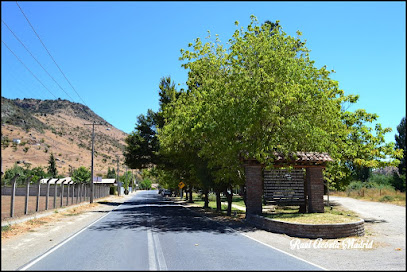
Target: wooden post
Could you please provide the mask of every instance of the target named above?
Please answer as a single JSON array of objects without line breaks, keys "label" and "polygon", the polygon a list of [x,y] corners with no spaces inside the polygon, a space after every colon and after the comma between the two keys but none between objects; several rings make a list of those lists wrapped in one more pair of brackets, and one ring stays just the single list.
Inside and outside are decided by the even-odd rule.
[{"label": "wooden post", "polygon": [[16,183],[16,179],[21,175],[17,174],[12,178],[11,183],[11,190],[12,188],[11,197],[11,202],[10,213],[10,217],[13,217],[14,215],[14,203],[15,199]]},{"label": "wooden post", "polygon": [[25,205],[24,214],[28,214],[28,206],[29,194],[29,190],[30,182],[33,176],[31,176],[27,178],[26,183],[26,190],[25,201]]},{"label": "wooden post", "polygon": [[38,181],[38,188],[37,193],[36,208],[36,212],[40,211],[39,210],[40,193],[41,182],[42,176]]}]

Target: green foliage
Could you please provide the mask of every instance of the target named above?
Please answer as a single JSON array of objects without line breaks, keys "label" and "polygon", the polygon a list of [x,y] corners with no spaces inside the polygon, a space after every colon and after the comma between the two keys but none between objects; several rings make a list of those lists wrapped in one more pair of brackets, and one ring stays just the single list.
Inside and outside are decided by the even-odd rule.
[{"label": "green foliage", "polygon": [[398,135],[396,133],[395,138],[396,143],[395,148],[404,150],[403,151],[403,157],[400,161],[400,163],[398,166],[400,175],[406,174],[406,159],[407,155],[406,138],[406,119],[407,118],[403,117],[400,123],[397,127]]},{"label": "green foliage", "polygon": [[30,166],[24,167],[22,167],[16,164],[14,164],[12,168],[7,169],[1,179],[1,184],[4,185],[11,185],[11,179],[17,174],[19,174],[19,176],[16,180],[17,186],[25,184],[27,178],[32,177],[30,183],[34,183],[38,182],[39,179],[47,177],[47,175],[42,167],[36,167],[30,170]]},{"label": "green foliage", "polygon": [[143,190],[149,190],[151,189],[152,181],[150,179],[146,178],[147,179],[143,179],[139,184],[139,188]]},{"label": "green foliage", "polygon": [[213,42],[209,33],[206,44],[199,38],[189,45],[190,49],[181,51],[182,66],[188,70],[188,90],[183,92],[164,109],[165,125],[158,130],[160,145],[160,154],[175,154],[185,156],[188,151],[195,152],[198,157],[208,161],[208,168],[212,169],[216,184],[241,183],[243,179],[243,171],[240,159],[256,159],[267,166],[273,166],[275,152],[287,155],[299,151],[328,152],[335,161],[328,166],[325,172],[327,178],[333,186],[341,187],[349,182],[354,167],[375,167],[398,164],[396,159],[390,162],[382,161],[388,154],[393,158],[400,157],[400,150],[394,150],[394,144],[385,144],[384,136],[390,129],[384,129],[377,123],[375,127],[376,136],[372,134],[372,129],[365,124],[375,122],[378,115],[367,113],[363,108],[350,113],[344,107],[357,102],[358,96],[345,94],[339,87],[338,82],[330,78],[332,71],[328,71],[325,66],[318,69],[309,57],[309,51],[297,32],[297,37],[288,36],[282,29],[278,21],[274,24],[266,23],[260,26],[253,15],[246,31],[242,28],[236,30],[225,48],[217,36]]},{"label": "green foliage", "polygon": [[111,179],[115,179],[116,177],[116,173],[114,168],[112,167],[113,168],[108,167],[108,171],[106,177],[106,178]]},{"label": "green foliage", "polygon": [[91,179],[91,171],[85,167],[83,166],[81,166],[73,171],[72,178],[73,181],[74,179],[74,182],[86,183],[89,184]]},{"label": "green foliage", "polygon": [[393,201],[394,199],[394,197],[387,195],[384,196],[379,199],[380,202],[386,202]]},{"label": "green foliage", "polygon": [[122,183],[124,188],[128,190],[130,182],[132,181],[132,175],[131,171],[127,171],[127,172],[120,176],[119,179]]},{"label": "green foliage", "polygon": [[134,131],[128,135],[125,139],[126,145],[124,153],[125,159],[125,164],[134,169],[140,169],[145,168],[150,166],[156,162],[156,153],[158,150],[158,142],[156,137],[154,127],[155,123],[154,118],[155,113],[151,110],[149,110],[146,116],[142,115],[138,116],[138,123],[136,127],[136,131]]},{"label": "green foliage", "polygon": [[400,190],[401,192],[405,192],[406,190],[406,174],[398,175],[396,172],[395,174],[394,172],[393,177],[390,182],[390,183],[396,190]]},{"label": "green foliage", "polygon": [[373,174],[368,180],[368,182],[375,183],[379,185],[391,185],[393,177],[394,176],[389,175],[377,174]]},{"label": "green foliage", "polygon": [[58,171],[57,171],[55,158],[53,154],[54,153],[51,153],[48,163],[49,164],[47,170],[48,170],[48,174],[53,177],[57,177],[58,175]]}]

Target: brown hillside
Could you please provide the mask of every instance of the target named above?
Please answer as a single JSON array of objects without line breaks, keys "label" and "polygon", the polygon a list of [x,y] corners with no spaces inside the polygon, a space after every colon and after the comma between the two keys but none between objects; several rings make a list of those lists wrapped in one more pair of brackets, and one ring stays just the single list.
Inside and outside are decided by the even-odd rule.
[{"label": "brown hillside", "polygon": [[[2,138],[1,155],[3,172],[11,167],[16,163],[22,166],[30,164],[31,168],[39,166],[47,168],[51,151],[57,160],[58,174],[69,175],[70,166],[76,168],[83,166],[90,168],[91,162],[91,140],[92,126],[83,124],[96,120],[93,115],[98,117],[97,121],[105,120],[93,113],[89,108],[77,103],[72,103],[66,100],[47,100],[47,103],[52,105],[47,115],[44,110],[38,111],[38,105],[44,101],[31,99],[21,108],[23,100],[9,100],[5,102],[16,102],[10,106],[13,115],[3,111],[3,97],[2,100],[2,123],[1,130]],[[122,153],[124,149],[126,133],[110,125],[105,126],[95,126],[95,144],[94,167],[95,175],[106,175],[108,167],[117,168],[116,155],[119,155],[121,174],[125,168],[123,164],[124,160]],[[27,126],[25,121],[25,126],[13,123],[13,119],[27,119],[28,114],[31,118],[39,120],[34,122],[30,121],[31,126]],[[24,111],[25,116],[20,118],[21,114],[14,114],[16,106]],[[12,139],[20,139],[21,143],[17,145],[12,143]],[[78,110],[78,104],[87,110]],[[13,116],[6,120],[6,116]],[[40,129],[37,124],[42,124]],[[91,112],[86,116],[85,112]],[[63,102],[63,107],[59,106]]]}]

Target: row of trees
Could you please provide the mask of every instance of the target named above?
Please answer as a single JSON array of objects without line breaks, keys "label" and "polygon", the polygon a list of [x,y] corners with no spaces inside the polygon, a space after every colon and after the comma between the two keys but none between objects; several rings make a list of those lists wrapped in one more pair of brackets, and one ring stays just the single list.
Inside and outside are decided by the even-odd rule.
[{"label": "row of trees", "polygon": [[335,189],[342,189],[350,182],[353,174],[361,169],[399,165],[403,150],[391,143],[385,143],[384,135],[392,130],[376,123],[378,116],[361,109],[353,111],[346,110],[358,101],[358,95],[346,95],[339,87],[338,82],[330,78],[331,72],[326,67],[316,68],[298,30],[297,37],[288,36],[282,29],[278,21],[274,23],[267,21],[261,26],[253,15],[247,29],[237,28],[225,47],[217,36],[213,39],[209,31],[206,43],[199,38],[188,45],[188,50],[181,50],[182,67],[188,70],[187,89],[177,90],[170,77],[162,78],[159,87],[159,111],[148,110],[147,115],[139,115],[135,129],[126,139],[125,162],[130,168],[154,168],[149,172],[165,187],[175,188],[179,181],[183,181],[190,189],[199,187],[204,192],[206,203],[209,189],[213,189],[219,198],[220,210],[220,191],[225,193],[229,203],[228,214],[231,208],[232,187],[244,184],[243,159],[255,159],[268,167],[272,167],[276,155],[294,156],[297,151],[312,152],[327,152],[335,160],[326,167],[325,177]]}]

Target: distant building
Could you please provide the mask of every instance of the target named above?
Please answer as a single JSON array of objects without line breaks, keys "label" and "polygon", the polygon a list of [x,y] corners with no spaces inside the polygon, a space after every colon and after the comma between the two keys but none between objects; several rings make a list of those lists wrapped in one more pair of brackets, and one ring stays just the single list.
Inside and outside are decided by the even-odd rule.
[{"label": "distant building", "polygon": [[20,144],[21,140],[22,139],[17,138],[13,138],[13,143]]}]

